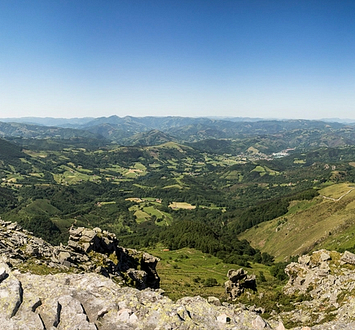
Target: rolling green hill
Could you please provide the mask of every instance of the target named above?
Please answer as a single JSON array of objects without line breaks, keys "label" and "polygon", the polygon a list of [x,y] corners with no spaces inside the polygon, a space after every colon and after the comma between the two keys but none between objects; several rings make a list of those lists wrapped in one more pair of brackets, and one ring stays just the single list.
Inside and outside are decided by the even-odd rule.
[{"label": "rolling green hill", "polygon": [[355,185],[347,183],[342,183],[329,186],[319,190],[319,196],[311,200],[295,200],[291,202],[288,208],[288,212],[282,216],[249,229],[240,235],[239,238],[248,240],[252,246],[275,256],[277,260],[281,261],[286,260],[291,256],[300,255],[307,253],[315,249],[319,249],[323,248],[340,250],[340,251],[353,248],[355,244]]}]

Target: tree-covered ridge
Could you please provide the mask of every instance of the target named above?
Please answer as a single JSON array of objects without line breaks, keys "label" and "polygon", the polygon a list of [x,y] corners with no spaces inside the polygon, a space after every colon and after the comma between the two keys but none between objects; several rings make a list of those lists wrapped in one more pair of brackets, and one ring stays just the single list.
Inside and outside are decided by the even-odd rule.
[{"label": "tree-covered ridge", "polygon": [[[112,142],[122,145],[138,146],[159,144],[167,142],[190,143],[197,149],[204,151],[236,154],[247,151],[250,147],[254,147],[263,153],[269,154],[288,148],[304,148],[335,147],[355,144],[354,125],[305,120],[276,120],[238,121],[222,119],[179,117],[122,117],[112,116],[87,120],[77,120],[72,123],[58,119],[58,127],[48,126],[42,126],[46,124],[54,125],[55,120],[38,120],[39,125],[24,123],[0,123],[0,136],[11,138],[25,138],[66,140],[71,139],[90,139],[96,145],[108,145]],[[213,145],[217,145],[222,148],[213,150]],[[35,123],[35,118],[30,120]],[[228,141],[227,145],[222,141]]]},{"label": "tree-covered ridge", "polygon": [[87,131],[78,129],[54,127],[54,126],[49,127],[40,125],[21,123],[8,123],[0,122],[0,137],[6,137],[4,138],[15,137],[29,138],[42,139],[53,138],[68,139],[80,137],[85,138],[89,138],[102,139],[102,136],[99,136]]},{"label": "tree-covered ridge", "polygon": [[2,139],[0,139],[0,160],[2,168],[6,168],[9,165],[16,165],[18,166],[21,162],[21,158],[26,158],[26,154],[22,152],[22,148],[7,141]]}]

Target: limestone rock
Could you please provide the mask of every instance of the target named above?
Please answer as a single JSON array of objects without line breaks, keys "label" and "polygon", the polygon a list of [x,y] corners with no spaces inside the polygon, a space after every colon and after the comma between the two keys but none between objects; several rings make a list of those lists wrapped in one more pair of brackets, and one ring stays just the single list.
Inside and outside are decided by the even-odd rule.
[{"label": "limestone rock", "polygon": [[141,270],[132,269],[128,269],[127,273],[130,278],[135,282],[135,285],[137,289],[144,289],[146,288],[147,276],[146,272]]},{"label": "limestone rock", "polygon": [[253,327],[258,330],[266,329],[270,329],[270,327],[267,322],[264,321],[266,320],[264,320],[258,315],[252,323]]},{"label": "limestone rock", "polygon": [[[285,294],[303,294],[304,296],[301,301],[297,303],[297,310],[290,312],[282,312],[280,316],[288,318],[295,322],[302,324],[313,323],[311,322],[320,323],[326,319],[333,318],[335,323],[329,322],[329,329],[342,329],[337,322],[344,320],[348,322],[355,317],[355,311],[352,313],[351,302],[352,296],[351,292],[355,291],[355,269],[352,263],[354,255],[349,252],[345,252],[342,256],[339,252],[322,250],[313,252],[310,256],[303,256],[298,259],[299,263],[290,263],[285,270],[290,279],[284,288]],[[319,329],[328,329],[324,326]],[[333,328],[333,324],[337,324]],[[318,329],[315,327],[311,329]],[[348,263],[348,265],[343,264]]]},{"label": "limestone rock", "polygon": [[225,284],[225,292],[229,295],[229,299],[234,300],[242,294],[245,290],[246,289],[251,289],[256,292],[256,279],[255,275],[247,275],[247,272],[242,268],[241,268],[237,270],[232,269],[227,272],[227,276],[229,279]]},{"label": "limestone rock", "polygon": [[[291,321],[298,325],[294,330],[332,330],[336,329],[349,330],[355,329],[355,265],[355,255],[349,252],[342,254],[332,251],[321,250],[298,258],[298,263],[291,263],[285,269],[290,278],[284,289],[285,294],[301,294],[302,299],[294,303],[294,309],[290,311],[281,311],[278,315],[275,311],[271,312],[272,318],[266,322],[262,317],[264,310],[261,306],[246,306],[238,304],[221,303],[218,298],[185,297],[175,302],[164,296],[162,290],[157,290],[160,280],[155,268],[159,259],[147,253],[121,247],[115,235],[101,229],[71,228],[68,245],[53,246],[23,230],[15,223],[0,221],[0,329],[17,330],[27,329],[32,330],[44,329],[51,330],[78,329],[94,330],[173,329],[219,329],[250,330],[267,329],[286,330],[280,319]],[[256,290],[255,276],[247,274],[244,269],[227,271],[226,291],[233,300],[248,288]],[[18,271],[26,269],[27,263],[67,272],[42,276]],[[121,286],[128,277],[139,289]],[[332,321],[321,323],[332,317]]]},{"label": "limestone rock", "polygon": [[350,264],[355,265],[355,254],[352,253],[348,251],[345,251],[341,258],[341,261],[345,262],[343,263],[347,263]]},{"label": "limestone rock", "polygon": [[286,330],[282,322],[280,320],[279,323],[276,329],[277,330]]},{"label": "limestone rock", "polygon": [[2,318],[9,319],[13,317],[16,313],[22,303],[23,293],[21,284],[15,276],[11,272],[9,268],[6,264],[1,264],[0,268],[5,270],[5,272],[8,276],[4,278],[0,284],[0,314]]},{"label": "limestone rock", "polygon": [[217,322],[224,323],[228,323],[230,322],[230,318],[224,313],[218,316],[217,317]]},{"label": "limestone rock", "polygon": [[90,323],[86,314],[79,300],[75,299],[70,295],[65,295],[58,298],[58,302],[60,307],[60,320],[59,324],[61,329],[80,329],[93,330],[97,330],[95,323]]},{"label": "limestone rock", "polygon": [[211,296],[207,298],[208,303],[212,304],[216,306],[221,306],[221,303],[219,299],[215,297]]},{"label": "limestone rock", "polygon": [[[62,245],[54,247],[39,238],[35,237],[21,229],[16,223],[5,222],[0,219],[0,252],[9,264],[23,266],[28,261],[65,271],[69,270],[75,272],[86,271],[96,271],[106,276],[114,277],[120,282],[124,282],[125,278],[131,277],[137,288],[144,289],[148,287],[159,288],[160,283],[160,279],[156,271],[156,266],[159,259],[147,253],[138,251],[133,249],[126,249],[118,245],[118,241],[115,235],[99,228],[90,229],[81,227],[77,228],[71,227],[69,232],[70,236],[67,246]],[[0,273],[0,283],[5,274],[7,273]],[[128,269],[132,275],[127,274]]]},{"label": "limestone rock", "polygon": [[[0,323],[2,328],[13,329],[51,329],[63,330],[80,329],[84,330],[161,329],[231,329],[240,330],[269,328],[267,323],[255,313],[239,307],[224,303],[222,307],[211,304],[205,299],[201,297],[186,297],[174,302],[156,291],[148,289],[142,291],[128,287],[120,287],[111,280],[101,275],[92,273],[82,274],[67,274],[63,273],[42,276],[25,273],[14,273],[7,268],[8,277],[1,283],[6,290],[18,299],[19,294],[18,290],[13,290],[12,280],[16,280],[18,284],[17,288],[24,288],[20,307],[14,302],[9,309],[9,313],[4,309],[0,310]],[[0,264],[0,268],[8,266]]]}]

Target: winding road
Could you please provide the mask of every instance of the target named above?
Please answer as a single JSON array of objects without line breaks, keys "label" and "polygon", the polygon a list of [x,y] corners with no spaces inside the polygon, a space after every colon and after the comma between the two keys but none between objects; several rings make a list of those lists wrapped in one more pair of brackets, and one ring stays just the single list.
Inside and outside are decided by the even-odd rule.
[{"label": "winding road", "polygon": [[322,195],[322,196],[324,199],[328,199],[336,202],[341,200],[344,196],[348,195],[351,191],[355,189],[355,187],[352,188],[348,191],[339,197],[340,198],[334,199],[336,198],[329,197]]}]

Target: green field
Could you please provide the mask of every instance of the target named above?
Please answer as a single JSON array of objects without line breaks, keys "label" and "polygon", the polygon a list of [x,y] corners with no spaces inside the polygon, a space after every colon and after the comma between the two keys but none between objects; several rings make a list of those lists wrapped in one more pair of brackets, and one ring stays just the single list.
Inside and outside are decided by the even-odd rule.
[{"label": "green field", "polygon": [[[224,289],[224,283],[228,280],[227,273],[229,269],[237,269],[242,268],[238,265],[232,264],[226,264],[216,257],[206,254],[194,249],[188,248],[172,251],[165,251],[161,246],[155,249],[149,249],[148,252],[158,257],[160,260],[157,267],[157,271],[161,279],[161,287],[169,297],[176,300],[184,296],[194,296],[199,295],[204,297],[213,296],[217,297],[224,301],[228,298]],[[245,269],[250,274],[259,275],[261,270],[268,281],[273,282],[274,278],[270,274],[268,266],[258,264],[252,264],[251,268]],[[214,278],[218,285],[210,287],[205,285],[207,278]],[[260,288],[261,292],[264,290],[262,286]]]},{"label": "green field", "polygon": [[173,209],[186,209],[191,210],[196,208],[196,206],[194,206],[188,203],[184,202],[171,202],[173,203],[169,204],[169,207]]}]

